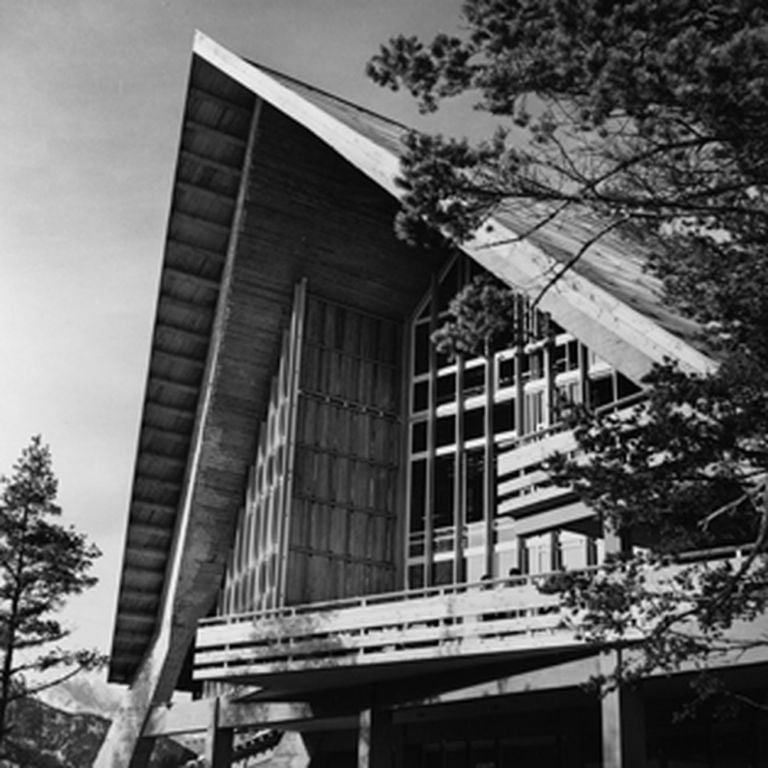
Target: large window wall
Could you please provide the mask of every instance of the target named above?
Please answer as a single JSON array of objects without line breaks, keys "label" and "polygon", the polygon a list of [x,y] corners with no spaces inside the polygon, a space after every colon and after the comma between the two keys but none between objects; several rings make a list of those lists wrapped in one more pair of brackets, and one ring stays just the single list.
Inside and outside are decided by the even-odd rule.
[{"label": "large window wall", "polygon": [[516,301],[517,336],[493,351],[491,356],[452,360],[437,351],[429,338],[448,318],[449,302],[463,286],[485,270],[470,259],[459,254],[435,279],[431,290],[418,307],[411,325],[409,415],[408,533],[406,559],[409,588],[495,578],[516,571],[523,573],[548,571],[565,564],[572,568],[584,565],[596,557],[595,543],[583,534],[565,531],[520,538],[514,532],[514,520],[499,516],[495,502],[496,472],[494,458],[500,446],[542,431],[561,421],[572,404],[583,403],[596,409],[635,393],[639,388],[604,362],[545,314],[531,308],[529,300],[520,295]]}]

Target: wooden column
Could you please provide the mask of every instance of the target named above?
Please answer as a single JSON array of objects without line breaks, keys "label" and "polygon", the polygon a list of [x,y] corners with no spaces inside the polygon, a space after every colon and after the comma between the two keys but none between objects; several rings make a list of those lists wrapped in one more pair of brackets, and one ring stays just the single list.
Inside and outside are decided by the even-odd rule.
[{"label": "wooden column", "polygon": [[429,352],[428,416],[426,479],[425,487],[424,534],[424,585],[429,586],[433,585],[434,515],[435,487],[436,443],[437,413],[437,352],[431,340],[433,335],[437,328],[438,313],[437,308],[438,285],[436,275],[433,273],[431,285],[431,309],[428,346]]},{"label": "wooden column", "polygon": [[494,573],[494,567],[495,499],[495,493],[497,480],[495,464],[494,419],[495,391],[495,357],[491,345],[487,341],[485,352],[485,365],[486,393],[484,415],[484,460],[483,509],[485,525],[485,575],[492,579],[499,574]]},{"label": "wooden column", "polygon": [[464,372],[464,355],[459,355],[457,359],[456,385],[457,403],[455,430],[456,451],[454,455],[454,500],[453,521],[455,533],[454,544],[453,583],[460,583],[466,580],[466,570],[464,566],[464,531],[466,516],[466,487],[464,467],[465,463],[464,430],[464,392],[463,388]]},{"label": "wooden column", "polygon": [[[621,686],[602,696],[601,705],[603,768],[646,768],[646,745],[644,703],[640,691]],[[620,652],[606,651],[601,656],[601,665],[607,672],[620,662]]]},{"label": "wooden column", "polygon": [[518,438],[525,434],[525,397],[524,382],[522,376],[522,367],[523,369],[525,339],[523,326],[525,314],[524,300],[522,296],[518,295],[515,302],[515,332],[516,336],[515,345],[515,427]]},{"label": "wooden column", "polygon": [[544,333],[546,340],[543,352],[543,361],[546,385],[544,411],[547,427],[554,425],[559,419],[559,415],[557,407],[556,373],[554,364],[555,348],[555,338],[549,316],[543,316]]},{"label": "wooden column", "polygon": [[361,711],[359,718],[358,747],[358,768],[395,768],[393,761],[392,720],[391,711],[377,708],[369,708]]},{"label": "wooden column", "polygon": [[205,747],[202,764],[203,768],[231,768],[233,731],[229,729],[222,729],[218,727],[219,701],[217,697],[212,708],[211,720],[206,731],[205,742]]}]

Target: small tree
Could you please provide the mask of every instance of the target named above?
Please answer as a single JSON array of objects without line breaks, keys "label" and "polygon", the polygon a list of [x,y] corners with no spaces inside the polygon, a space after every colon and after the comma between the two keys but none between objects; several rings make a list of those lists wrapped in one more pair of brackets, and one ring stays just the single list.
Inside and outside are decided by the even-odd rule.
[{"label": "small tree", "polygon": [[[94,650],[65,650],[56,646],[70,634],[53,615],[61,609],[67,597],[80,593],[97,582],[88,572],[100,552],[85,536],[53,521],[62,512],[55,502],[58,482],[53,472],[49,447],[42,444],[40,436],[35,436],[14,466],[12,476],[0,478],[0,652],[3,658],[0,673],[0,749],[7,749],[12,728],[13,702],[59,683],[82,669],[92,669],[104,663],[104,658]],[[57,669],[59,673],[40,682],[28,682],[29,674],[50,672]]]}]

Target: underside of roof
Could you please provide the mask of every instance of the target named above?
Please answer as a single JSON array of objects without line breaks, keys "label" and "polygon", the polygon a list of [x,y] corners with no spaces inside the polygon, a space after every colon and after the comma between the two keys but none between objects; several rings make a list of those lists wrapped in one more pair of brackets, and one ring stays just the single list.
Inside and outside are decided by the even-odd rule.
[{"label": "underside of roof", "polygon": [[126,681],[139,662],[155,629],[186,468],[234,211],[236,202],[255,96],[227,78],[215,77],[196,61],[192,68],[179,151],[156,314],[135,469],[112,655],[111,679]]},{"label": "underside of roof", "polygon": [[[206,594],[215,595],[226,553],[215,553],[230,534],[230,522],[207,534],[206,544],[170,568],[185,504],[199,507],[197,515],[208,514],[213,526],[232,517],[241,503],[245,477],[268,394],[269,381],[294,282],[307,276],[331,298],[352,302],[360,285],[373,309],[401,317],[423,292],[435,263],[425,258],[422,263],[393,238],[390,224],[396,208],[398,157],[404,127],[323,92],[250,64],[199,34],[196,41],[183,120],[139,439],[113,642],[110,680],[129,683],[151,644],[164,609],[183,615],[179,605],[166,606],[170,579],[209,583]],[[361,222],[359,249],[372,251],[368,263],[336,257],[322,242],[322,221],[312,225],[312,174],[324,174],[319,150],[294,159],[296,178],[269,161],[270,153],[291,155],[304,140],[298,131],[306,132],[325,151],[348,162],[347,178],[339,184],[337,205],[365,205],[355,222]],[[614,238],[576,267],[589,284],[618,298],[678,338],[690,338],[695,328],[663,307],[657,287],[642,274],[642,260],[626,258],[627,246]],[[292,243],[290,256],[280,269],[273,251],[281,232],[271,186],[304,207],[305,230],[284,229]],[[564,261],[585,224],[563,220],[557,227],[537,233],[535,245],[557,261]],[[516,214],[500,212],[500,224],[518,232],[529,225]],[[250,164],[247,149],[255,119],[262,154]],[[211,350],[218,330],[228,335],[223,365]],[[232,237],[242,231],[251,251],[247,257],[234,253]],[[225,443],[208,459],[199,457],[199,446],[214,439]],[[203,403],[202,395],[216,385],[217,398],[213,405]],[[259,176],[242,194],[243,173]],[[245,224],[235,221],[239,208],[246,207]],[[352,192],[357,176],[368,185]],[[231,429],[239,438],[218,437]],[[306,242],[315,242],[315,251],[307,252]],[[236,313],[247,308],[247,322]],[[610,325],[610,316],[594,320]]]}]

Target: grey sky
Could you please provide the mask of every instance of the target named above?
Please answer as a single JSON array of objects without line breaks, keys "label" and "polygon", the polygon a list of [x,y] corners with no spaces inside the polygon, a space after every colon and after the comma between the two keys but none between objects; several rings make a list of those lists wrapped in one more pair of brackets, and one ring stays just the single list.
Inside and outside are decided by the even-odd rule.
[{"label": "grey sky", "polygon": [[72,604],[66,614],[80,643],[109,649],[118,576],[166,220],[194,28],[200,29],[227,48],[411,124],[417,116],[409,97],[391,95],[365,80],[364,63],[390,35],[404,31],[427,35],[456,23],[460,0],[63,0],[0,0],[0,223],[0,472],[6,472],[32,434],[40,432],[52,448],[65,518],[89,534],[105,553],[98,565],[99,587]]}]

